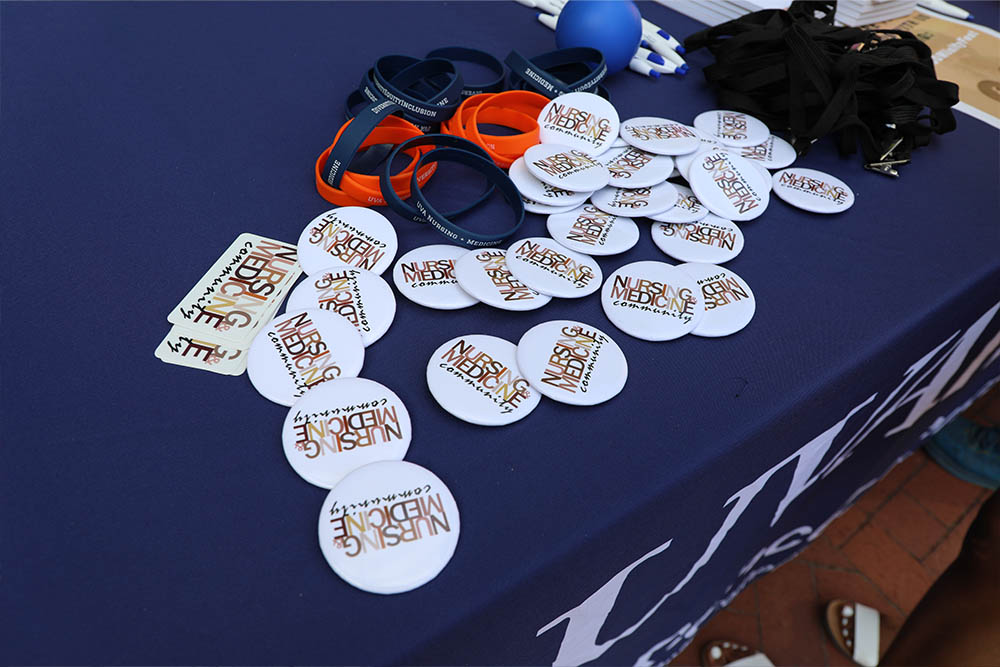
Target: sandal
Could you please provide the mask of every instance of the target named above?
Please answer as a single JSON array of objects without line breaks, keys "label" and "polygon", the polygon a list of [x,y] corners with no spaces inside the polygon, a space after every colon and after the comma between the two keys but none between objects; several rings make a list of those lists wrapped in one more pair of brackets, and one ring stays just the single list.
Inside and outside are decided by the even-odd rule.
[{"label": "sandal", "polygon": [[879,658],[879,643],[880,617],[878,611],[859,603],[837,599],[832,601],[827,605],[825,613],[825,624],[832,641],[844,654],[863,667],[877,667]]}]

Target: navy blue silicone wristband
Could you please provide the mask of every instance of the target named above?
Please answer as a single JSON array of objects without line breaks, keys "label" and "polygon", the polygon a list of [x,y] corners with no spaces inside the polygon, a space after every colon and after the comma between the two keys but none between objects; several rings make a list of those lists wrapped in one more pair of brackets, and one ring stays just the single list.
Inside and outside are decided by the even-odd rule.
[{"label": "navy blue silicone wristband", "polygon": [[[412,138],[394,147],[391,153],[384,163],[384,169],[380,177],[380,187],[383,198],[388,206],[394,211],[405,218],[422,223],[427,222],[426,218],[419,213],[417,209],[400,198],[391,185],[391,165],[398,153],[415,147],[431,145],[438,147],[447,147],[464,150],[480,156],[486,159],[491,159],[484,149],[478,145],[463,138],[452,135],[440,134],[432,134]],[[443,214],[447,219],[456,218],[474,208],[487,199],[495,191],[492,182],[481,196],[469,204],[453,211]]]},{"label": "navy blue silicone wristband", "polygon": [[[462,80],[451,61],[440,58],[420,60],[405,56],[390,55],[380,58],[363,79],[358,94],[368,104],[354,117],[330,152],[323,169],[324,180],[333,187],[339,187],[341,178],[365,139],[384,117],[397,112],[411,122],[439,123],[452,115],[461,99]],[[425,98],[415,96],[410,92],[419,81],[435,86],[433,93]]]},{"label": "navy blue silicone wristband", "polygon": [[[404,118],[412,122],[436,124],[450,117],[461,100],[461,92],[464,86],[462,79],[453,62],[442,58],[431,58],[416,60],[407,56],[384,56],[378,60],[370,72],[373,89],[370,94],[362,85],[362,93],[374,102],[375,95],[392,101],[401,107]],[[435,85],[430,92],[416,89],[418,83]]]},{"label": "navy blue silicone wristband", "polygon": [[[607,98],[607,92],[599,84],[607,76],[607,68],[603,55],[600,51],[587,47],[575,47],[552,51],[528,59],[515,50],[510,52],[505,61],[511,72],[512,85],[519,87],[527,87],[551,98],[571,92],[589,92],[601,94]],[[585,74],[574,80],[566,82],[554,74],[550,70],[564,68],[571,65],[581,65]]]},{"label": "navy blue silicone wristband", "polygon": [[427,162],[444,161],[455,162],[469,166],[486,176],[500,191],[511,208],[515,222],[511,228],[501,234],[487,235],[475,233],[458,225],[434,209],[417,186],[417,178],[413,178],[411,184],[411,193],[417,210],[427,222],[454,242],[472,248],[494,247],[502,244],[518,231],[524,220],[524,209],[520,194],[505,172],[488,159],[479,156],[464,149],[446,147],[435,149],[420,156],[416,162],[414,174]]},{"label": "navy blue silicone wristband", "polygon": [[480,50],[464,47],[453,46],[436,49],[427,54],[426,58],[442,58],[454,61],[469,62],[485,67],[496,74],[496,79],[480,84],[466,82],[461,92],[462,97],[467,97],[478,94],[502,92],[504,88],[506,71],[503,63],[493,55]]}]

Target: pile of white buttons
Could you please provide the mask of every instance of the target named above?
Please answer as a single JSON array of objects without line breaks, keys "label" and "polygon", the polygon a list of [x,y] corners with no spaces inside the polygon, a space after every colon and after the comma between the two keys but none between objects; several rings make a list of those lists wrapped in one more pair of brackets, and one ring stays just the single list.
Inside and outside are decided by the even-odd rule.
[{"label": "pile of white buttons", "polygon": [[[599,96],[576,92],[553,99],[539,115],[540,141],[511,166],[510,175],[530,212],[547,214],[548,237],[523,237],[504,249],[469,250],[444,243],[419,247],[394,260],[399,245],[392,224],[378,212],[358,207],[333,208],[310,222],[299,237],[298,259],[307,277],[290,295],[286,312],[262,329],[249,347],[249,379],[264,397],[290,407],[282,432],[284,452],[292,468],[306,481],[331,490],[320,513],[319,531],[322,550],[333,570],[354,586],[377,593],[403,592],[430,581],[451,559],[459,534],[458,508],[446,485],[430,471],[405,461],[413,430],[407,409],[392,389],[360,376],[366,348],[381,339],[397,313],[395,296],[381,274],[393,265],[392,279],[400,294],[424,307],[451,311],[482,303],[505,311],[541,309],[554,298],[581,298],[599,291],[608,320],[629,336],[661,342],[689,334],[714,337],[732,334],[747,326],[755,313],[755,298],[747,282],[721,264],[739,255],[746,241],[737,223],[758,218],[768,206],[771,190],[790,203],[813,212],[838,212],[853,204],[853,192],[837,179],[813,170],[788,168],[795,157],[792,147],[751,116],[729,111],[705,111],[689,126],[668,119],[641,117],[621,122],[613,106]],[[625,386],[629,369],[624,353],[610,335],[583,321],[554,320],[532,327],[515,343],[494,336],[473,334],[454,337],[434,350],[425,370],[430,395],[449,413],[472,424],[501,427],[526,417],[544,397],[574,405],[595,405],[615,397]],[[619,267],[605,279],[595,256],[617,255],[634,247],[641,235],[637,217],[651,219],[651,237],[657,247],[680,264],[644,260]],[[676,175],[685,179],[690,187],[667,181]]]}]

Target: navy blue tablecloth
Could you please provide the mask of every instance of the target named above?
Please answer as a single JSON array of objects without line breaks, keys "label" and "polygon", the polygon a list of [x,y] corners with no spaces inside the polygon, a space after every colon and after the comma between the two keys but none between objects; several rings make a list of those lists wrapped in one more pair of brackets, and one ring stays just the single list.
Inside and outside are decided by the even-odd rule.
[{"label": "navy blue tablecloth", "polygon": [[[315,523],[325,492],[302,481],[285,462],[279,439],[285,409],[261,398],[246,380],[162,364],[152,352],[167,331],[166,314],[241,231],[294,242],[307,221],[330,207],[314,191],[311,166],[342,120],[342,100],[377,56],[392,52],[421,56],[436,46],[467,43],[503,56],[513,47],[531,55],[554,48],[552,34],[515,2],[398,2],[381,4],[5,3],[0,7],[3,223],[2,360],[2,454],[0,460],[0,657],[10,663],[204,664],[453,663],[654,663],[667,660],[744,584],[792,556],[830,517],[996,376],[1000,296],[997,129],[962,115],[956,131],[919,150],[898,181],[872,174],[822,141],[799,163],[837,175],[853,187],[858,201],[848,214],[822,218],[773,201],[763,218],[743,225],[747,248],[728,265],[749,282],[759,302],[750,327],[729,338],[646,343],[616,331],[593,296],[520,314],[479,306],[457,312],[432,311],[403,300],[389,334],[368,350],[362,375],[390,386],[408,404],[416,433],[407,459],[431,469],[451,487],[462,512],[462,532],[453,562],[431,583],[408,594],[380,597],[353,589],[331,573],[318,548]],[[505,428],[479,428],[454,419],[435,404],[423,382],[426,360],[439,344],[461,333],[490,333],[513,341],[538,322],[563,318],[582,320],[610,333],[626,352],[631,372],[623,394],[596,408],[576,408],[545,400],[529,418]],[[688,122],[714,102],[697,69],[711,60],[698,52],[691,75],[653,80],[624,72],[607,83],[622,118],[651,114]],[[661,258],[644,223],[640,244],[625,254],[599,260],[605,274],[630,261]],[[701,26],[658,5],[643,4],[643,15],[683,36]],[[394,216],[403,252],[444,237]],[[543,218],[529,214],[521,235],[545,234]],[[996,6],[975,8],[995,26]]]}]

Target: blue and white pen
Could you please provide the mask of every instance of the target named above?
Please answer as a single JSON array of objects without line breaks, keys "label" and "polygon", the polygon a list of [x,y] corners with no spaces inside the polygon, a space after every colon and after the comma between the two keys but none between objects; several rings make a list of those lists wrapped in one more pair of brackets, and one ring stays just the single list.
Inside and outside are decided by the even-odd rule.
[{"label": "blue and white pen", "polygon": [[544,25],[552,30],[556,29],[557,22],[559,17],[544,13],[538,13],[537,16],[538,21]]},{"label": "blue and white pen", "polygon": [[629,63],[629,68],[634,72],[654,78],[659,78],[662,74],[654,68],[651,62],[641,59],[638,57],[633,57]]},{"label": "blue and white pen", "polygon": [[532,0],[535,7],[554,16],[558,16],[565,4],[566,3],[558,0]]},{"label": "blue and white pen", "polygon": [[658,40],[655,35],[652,39],[644,34],[640,46],[656,52],[664,57],[677,66],[686,66],[684,59],[672,49],[665,47],[663,40]]},{"label": "blue and white pen", "polygon": [[658,26],[645,19],[642,19],[642,31],[644,36],[648,35],[655,35],[665,41],[666,47],[671,49],[682,55],[686,53],[684,47],[672,36]]},{"label": "blue and white pen", "polygon": [[656,71],[662,74],[686,74],[689,68],[686,64],[682,65],[677,65],[672,62],[668,62],[661,54],[654,52],[642,47],[639,47],[633,59],[644,63]]}]

